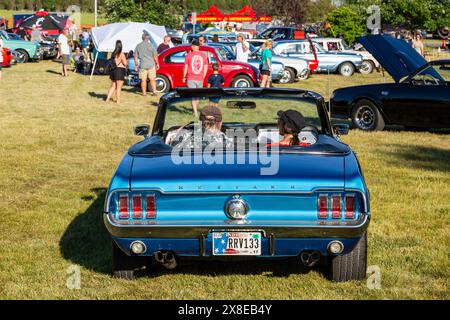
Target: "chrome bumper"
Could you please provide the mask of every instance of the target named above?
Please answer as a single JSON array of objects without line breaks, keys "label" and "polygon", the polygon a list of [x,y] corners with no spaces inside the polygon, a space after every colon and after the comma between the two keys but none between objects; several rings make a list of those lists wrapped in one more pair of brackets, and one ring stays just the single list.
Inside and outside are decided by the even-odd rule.
[{"label": "chrome bumper", "polygon": [[365,214],[361,214],[359,219],[355,221],[260,221],[257,222],[249,221],[238,222],[229,220],[215,221],[166,221],[163,223],[156,221],[152,221],[146,224],[140,223],[131,224],[127,221],[119,221],[114,218],[110,214],[104,213],[104,222],[107,229],[113,237],[124,238],[198,238],[207,236],[212,230],[217,231],[256,231],[261,231],[265,237],[284,238],[354,238],[362,235],[368,227],[370,220],[370,215]]}]

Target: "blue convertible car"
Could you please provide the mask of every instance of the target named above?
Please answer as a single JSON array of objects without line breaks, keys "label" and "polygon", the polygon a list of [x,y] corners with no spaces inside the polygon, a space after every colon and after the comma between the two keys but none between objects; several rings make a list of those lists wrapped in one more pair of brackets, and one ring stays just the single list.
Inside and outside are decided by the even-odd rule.
[{"label": "blue convertible car", "polygon": [[[124,156],[110,183],[105,202],[104,223],[112,237],[113,253],[113,276],[131,278],[159,263],[169,269],[175,268],[184,259],[217,259],[235,261],[242,259],[271,259],[294,258],[307,267],[312,267],[319,261],[326,266],[329,278],[335,281],[362,280],[366,273],[367,228],[370,220],[369,194],[357,159],[350,147],[340,141],[339,135],[348,133],[348,125],[330,125],[324,98],[313,92],[295,89],[231,88],[188,89],[182,88],[162,96],[151,134],[148,125],[135,126],[135,134],[143,136],[143,140],[132,146]],[[280,124],[288,113],[302,119],[292,135],[296,142],[288,145],[281,143],[288,135]],[[191,101],[198,101],[201,121],[193,117]],[[212,118],[218,126],[214,132],[209,127]],[[219,109],[210,104],[218,104]]]}]

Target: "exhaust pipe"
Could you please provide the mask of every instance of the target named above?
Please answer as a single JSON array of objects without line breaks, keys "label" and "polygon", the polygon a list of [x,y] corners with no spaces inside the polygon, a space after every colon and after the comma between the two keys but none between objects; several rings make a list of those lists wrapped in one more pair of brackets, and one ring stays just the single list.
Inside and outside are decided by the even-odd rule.
[{"label": "exhaust pipe", "polygon": [[158,251],[154,253],[155,259],[155,260],[167,269],[172,270],[170,269],[174,269],[177,265],[176,257],[175,256],[173,252],[169,251],[165,252]]},{"label": "exhaust pipe", "polygon": [[164,255],[161,251],[157,251],[156,253],[155,251],[154,257],[155,255],[155,259],[157,262],[162,264],[164,261]]},{"label": "exhaust pipe", "polygon": [[305,267],[313,267],[319,260],[321,256],[320,252],[318,251],[303,251],[300,256],[300,258]]}]

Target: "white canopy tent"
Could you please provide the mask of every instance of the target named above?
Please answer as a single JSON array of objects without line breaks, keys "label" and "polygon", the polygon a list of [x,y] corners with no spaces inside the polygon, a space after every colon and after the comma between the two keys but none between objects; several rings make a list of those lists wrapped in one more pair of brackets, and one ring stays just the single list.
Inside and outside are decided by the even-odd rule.
[{"label": "white canopy tent", "polygon": [[142,35],[144,31],[149,32],[151,41],[156,48],[158,44],[162,43],[164,38],[167,34],[165,27],[151,24],[149,23],[142,23],[129,22],[125,23],[114,23],[99,27],[95,27],[91,30],[93,43],[97,51],[91,73],[91,80],[96,66],[98,56],[98,52],[114,52],[116,41],[121,39],[123,47],[123,52],[126,53],[131,50],[135,50],[136,46],[142,41]]}]

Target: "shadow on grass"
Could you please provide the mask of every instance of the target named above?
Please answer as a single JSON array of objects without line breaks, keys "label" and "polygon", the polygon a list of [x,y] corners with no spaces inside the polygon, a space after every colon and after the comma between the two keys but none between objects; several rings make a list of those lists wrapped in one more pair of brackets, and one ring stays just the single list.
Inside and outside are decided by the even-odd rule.
[{"label": "shadow on grass", "polygon": [[433,147],[423,146],[413,146],[395,145],[395,151],[391,152],[391,156],[397,159],[393,164],[397,166],[405,166],[413,168],[433,171],[450,172],[450,150],[441,149]]},{"label": "shadow on grass", "polygon": [[52,70],[46,70],[47,73],[59,75],[61,76],[61,72],[59,72]]},{"label": "shadow on grass", "polygon": [[64,258],[74,263],[94,271],[102,273],[110,273],[111,269],[111,242],[110,237],[103,223],[102,214],[104,201],[106,193],[106,188],[98,188],[91,190],[97,195],[94,197],[90,195],[82,197],[82,200],[92,202],[86,211],[77,215],[71,223],[69,224],[59,242],[61,254]]},{"label": "shadow on grass", "polygon": [[[91,195],[83,196],[82,200],[92,202],[84,213],[78,214],[68,226],[61,238],[59,244],[62,256],[73,263],[94,271],[105,274],[111,274],[111,238],[104,225],[102,213],[106,192],[105,188],[92,189],[96,196]],[[210,276],[225,275],[257,275],[264,274],[268,277],[287,277],[292,274],[305,274],[313,270],[324,271],[324,266],[318,266],[313,269],[303,267],[299,260],[294,258],[279,260],[254,260],[208,261],[202,260],[186,261],[182,260],[177,268],[169,271],[165,269],[153,260],[152,269],[146,276],[155,277],[167,274],[186,274]]]},{"label": "shadow on grass", "polygon": [[101,94],[94,92],[90,92],[88,93],[90,97],[91,95],[91,97],[103,100],[103,101],[106,100],[107,96],[107,94]]}]

